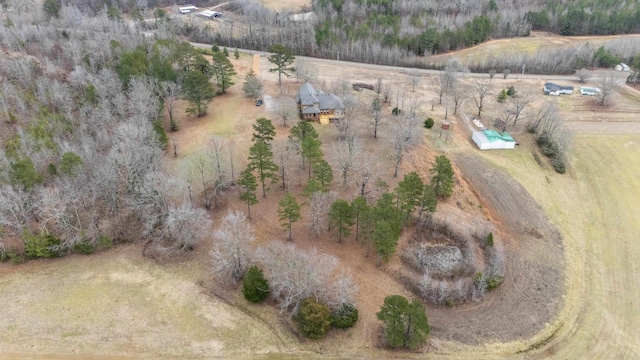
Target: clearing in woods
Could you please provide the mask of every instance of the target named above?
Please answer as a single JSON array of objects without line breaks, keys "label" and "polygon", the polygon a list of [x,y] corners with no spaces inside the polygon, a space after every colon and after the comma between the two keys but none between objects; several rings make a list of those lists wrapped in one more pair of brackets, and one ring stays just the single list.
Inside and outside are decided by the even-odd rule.
[{"label": "clearing in woods", "polygon": [[[415,168],[425,175],[435,153],[445,152],[463,176],[454,198],[439,206],[438,214],[469,212],[492,218],[508,244],[508,277],[504,285],[478,305],[451,309],[429,306],[428,313],[433,332],[424,354],[402,353],[402,357],[443,358],[514,357],[516,353],[535,358],[639,358],[640,318],[640,274],[635,257],[638,253],[640,180],[634,170],[640,168],[639,95],[626,87],[612,98],[613,106],[605,109],[592,105],[595,99],[576,95],[552,98],[540,96],[536,104],[548,99],[559,102],[561,112],[575,132],[574,147],[570,153],[568,174],[558,176],[548,165],[538,166],[531,153],[537,151],[527,132],[515,133],[521,144],[515,151],[481,152],[475,149],[463,120],[448,113],[454,132],[446,143],[434,129],[426,134],[427,145],[412,153],[403,167],[405,173]],[[303,220],[293,226],[294,243],[305,248],[317,247],[342,259],[341,266],[355,277],[360,289],[357,303],[362,317],[353,330],[331,332],[325,341],[299,343],[270,304],[255,306],[244,303],[237,290],[217,287],[208,274],[210,240],[187,257],[157,264],[141,256],[141,245],[127,245],[86,257],[80,256],[15,265],[0,264],[0,302],[9,305],[0,320],[0,347],[8,357],[45,356],[52,358],[72,358],[76,354],[101,356],[166,357],[250,357],[279,358],[288,353],[293,358],[388,358],[391,354],[379,348],[379,323],[374,316],[386,294],[410,295],[389,271],[378,269],[353,239],[338,245],[328,237],[310,239]],[[244,54],[236,64],[240,76],[227,95],[215,98],[206,118],[182,118],[181,130],[169,137],[178,144],[178,158],[167,156],[167,168],[182,176],[193,156],[201,155],[208,135],[215,134],[236,139],[237,154],[245,154],[249,141],[234,134],[250,134],[252,121],[261,116],[277,118],[241,95],[242,75],[253,67],[253,57]],[[405,73],[320,64],[316,67],[328,85],[341,79],[372,82],[379,77],[411,96],[433,99],[427,75],[412,93]],[[281,228],[274,222],[278,199],[284,194],[275,183],[270,192],[252,211],[259,242],[285,239]],[[294,94],[298,84],[291,78],[280,91],[275,84],[276,74],[261,71],[266,93],[275,97]],[[495,88],[514,85],[519,89],[539,90],[544,80],[494,79]],[[212,216],[216,222],[230,208],[245,209],[233,192]],[[319,127],[326,154],[336,135],[333,127]],[[364,138],[373,151],[384,154],[384,127],[379,140]],[[423,103],[423,110],[441,122],[445,110],[437,104],[433,112]],[[364,90],[354,95],[369,104],[374,93]],[[582,123],[601,124],[598,132]],[[264,70],[269,65],[262,56],[259,67]],[[464,112],[473,113],[473,105],[464,104]],[[278,128],[278,136],[286,136],[287,129]],[[487,110],[486,119],[492,118],[494,110]],[[488,108],[500,107],[493,99]]]}]

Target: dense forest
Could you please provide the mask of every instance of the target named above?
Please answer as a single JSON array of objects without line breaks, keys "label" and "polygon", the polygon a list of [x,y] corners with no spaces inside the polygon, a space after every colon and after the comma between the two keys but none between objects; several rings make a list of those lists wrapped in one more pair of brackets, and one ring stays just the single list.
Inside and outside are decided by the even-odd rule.
[{"label": "dense forest", "polygon": [[[564,35],[592,35],[635,33],[640,32],[640,10],[636,9],[635,2],[613,0],[606,3],[591,1],[503,1],[499,0],[477,1],[436,1],[426,2],[410,0],[398,1],[317,0],[312,3],[313,16],[300,19],[287,12],[276,12],[250,0],[239,0],[225,6],[225,11],[237,15],[200,27],[185,23],[178,30],[196,41],[217,43],[221,45],[266,51],[276,44],[284,44],[296,54],[370,63],[415,67],[442,68],[446,64],[431,60],[429,56],[470,47],[491,39],[528,36],[532,30],[548,31]],[[612,40],[602,45],[595,46],[542,48],[532,55],[524,53],[507,57],[500,53],[478,64],[465,64],[470,70],[487,72],[491,69],[519,71],[525,62],[529,73],[566,74],[582,67],[613,66],[615,61],[631,63],[633,56],[640,52],[640,45],[635,41]]]},{"label": "dense forest", "polygon": [[397,1],[385,0],[315,0],[314,7],[319,17],[316,27],[316,41],[319,46],[333,47],[343,43],[353,43],[359,40],[379,42],[386,47],[400,47],[415,55],[435,54],[472,46],[491,38],[527,36],[531,30],[549,31],[563,35],[600,35],[634,33],[640,32],[640,9],[636,8],[637,1],[503,1],[499,0],[471,1],[434,1],[428,2],[412,0]]},{"label": "dense forest", "polygon": [[[6,26],[0,27],[0,119],[2,123],[0,158],[0,258],[19,261],[31,258],[57,256],[73,251],[85,253],[109,246],[117,241],[146,238],[157,252],[188,249],[201,240],[210,223],[207,212],[192,202],[185,184],[164,174],[160,165],[167,146],[164,117],[178,97],[177,90],[181,86],[180,98],[204,104],[213,97],[214,86],[208,79],[218,75],[219,68],[190,46],[160,32],[157,39],[150,39],[128,26],[108,11],[102,11],[95,17],[89,17],[76,7],[55,7],[29,13],[16,11],[7,12]],[[188,95],[191,87],[196,95],[211,93],[208,100]],[[201,114],[203,106],[195,106],[194,113]]]}]

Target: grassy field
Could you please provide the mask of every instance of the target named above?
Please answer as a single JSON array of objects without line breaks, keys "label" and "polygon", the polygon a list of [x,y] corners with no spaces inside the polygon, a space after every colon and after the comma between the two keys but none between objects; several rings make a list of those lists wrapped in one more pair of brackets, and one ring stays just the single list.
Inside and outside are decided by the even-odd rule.
[{"label": "grassy field", "polygon": [[637,170],[640,166],[640,154],[634,150],[640,143],[640,135],[577,134],[570,161],[573,166],[569,175],[558,175],[548,171],[531,171],[538,166],[527,153],[505,155],[489,154],[486,158],[505,169],[521,183],[543,207],[552,220],[562,230],[567,261],[565,307],[553,326],[559,329],[548,344],[533,352],[533,357],[542,359],[551,358],[563,359],[572,358],[639,358],[640,346],[637,341],[640,336],[640,304],[637,300],[640,295],[640,280],[637,256],[640,252],[640,244],[637,240],[640,233],[640,207],[637,202],[640,197],[640,180],[637,175]]}]

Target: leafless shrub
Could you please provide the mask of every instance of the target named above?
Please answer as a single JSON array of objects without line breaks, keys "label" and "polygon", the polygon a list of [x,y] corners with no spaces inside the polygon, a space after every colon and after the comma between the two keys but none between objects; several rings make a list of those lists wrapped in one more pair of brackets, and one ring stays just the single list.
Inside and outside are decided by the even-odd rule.
[{"label": "leafless shrub", "polygon": [[251,245],[255,240],[254,232],[244,213],[239,211],[229,211],[222,221],[220,225],[214,233],[215,244],[213,248],[209,253],[211,258],[213,274],[220,280],[224,282],[231,283],[239,281],[252,263],[254,255],[251,249]]}]

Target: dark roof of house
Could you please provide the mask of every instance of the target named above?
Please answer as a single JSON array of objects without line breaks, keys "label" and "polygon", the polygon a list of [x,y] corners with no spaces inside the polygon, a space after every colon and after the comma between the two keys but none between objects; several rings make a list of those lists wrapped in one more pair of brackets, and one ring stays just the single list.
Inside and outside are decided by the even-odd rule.
[{"label": "dark roof of house", "polygon": [[300,87],[299,92],[296,96],[296,102],[304,106],[316,106],[320,109],[343,109],[344,107],[342,100],[334,94],[326,93],[321,91],[317,91],[310,83],[307,82]]},{"label": "dark roof of house", "polygon": [[344,106],[340,98],[333,94],[332,94],[321,93],[316,95],[319,100],[319,105],[320,109],[340,109],[344,108]]},{"label": "dark roof of house", "polygon": [[302,114],[319,114],[320,112],[320,111],[317,107],[313,106],[309,107],[308,107],[303,110],[302,109]]}]

